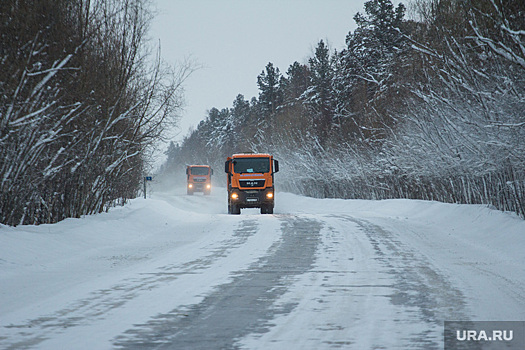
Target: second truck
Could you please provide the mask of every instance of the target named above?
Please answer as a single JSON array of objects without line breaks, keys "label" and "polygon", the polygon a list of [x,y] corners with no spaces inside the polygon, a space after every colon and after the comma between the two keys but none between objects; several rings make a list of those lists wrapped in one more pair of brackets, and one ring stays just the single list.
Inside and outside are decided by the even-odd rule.
[{"label": "second truck", "polygon": [[188,165],[186,169],[187,179],[187,194],[192,196],[194,192],[201,192],[205,195],[209,195],[211,192],[211,177],[213,173],[213,169],[207,165]]},{"label": "second truck", "polygon": [[242,208],[260,208],[261,214],[273,214],[275,190],[274,183],[274,173],[279,172],[279,162],[273,158],[270,154],[241,153],[228,157],[225,163],[225,171],[227,175],[228,205],[228,214],[240,214]]}]

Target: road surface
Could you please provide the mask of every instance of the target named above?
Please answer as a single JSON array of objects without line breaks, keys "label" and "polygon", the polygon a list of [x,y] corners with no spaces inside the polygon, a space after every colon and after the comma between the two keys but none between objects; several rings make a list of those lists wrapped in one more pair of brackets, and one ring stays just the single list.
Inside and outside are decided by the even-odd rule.
[{"label": "road surface", "polygon": [[[525,277],[523,259],[516,260],[514,250],[504,253],[505,245],[489,246],[493,243],[482,239],[491,235],[489,224],[502,219],[517,231],[525,227],[519,219],[496,212],[494,220],[476,222],[476,217],[491,210],[469,207],[464,211],[458,206],[416,201],[362,201],[318,200],[277,192],[275,215],[261,215],[256,209],[246,209],[238,216],[226,214],[226,191],[217,188],[211,196],[187,196],[183,190],[153,193],[153,199],[137,200],[124,209],[116,209],[107,214],[32,229],[3,227],[9,236],[42,237],[46,232],[60,242],[73,235],[67,246],[54,248],[63,253],[17,259],[2,258],[0,267],[6,272],[0,297],[0,347],[4,349],[368,349],[443,349],[443,324],[444,320],[525,320]],[[481,230],[487,231],[476,241],[469,238]],[[16,251],[21,244],[12,243]]]}]

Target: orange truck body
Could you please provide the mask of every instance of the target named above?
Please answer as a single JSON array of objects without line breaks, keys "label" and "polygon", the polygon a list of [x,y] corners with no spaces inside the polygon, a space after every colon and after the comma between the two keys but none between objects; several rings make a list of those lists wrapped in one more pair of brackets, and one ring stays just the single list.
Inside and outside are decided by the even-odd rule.
[{"label": "orange truck body", "polygon": [[207,165],[187,165],[186,171],[187,177],[187,194],[192,196],[194,192],[201,192],[208,196],[211,192],[211,177],[213,173],[213,169]]},{"label": "orange truck body", "polygon": [[275,193],[274,178],[274,173],[279,172],[279,163],[269,154],[241,153],[243,154],[235,154],[227,158],[225,165],[225,171],[227,175],[228,205],[228,214],[240,214],[240,208],[260,208],[261,214],[273,214]]}]

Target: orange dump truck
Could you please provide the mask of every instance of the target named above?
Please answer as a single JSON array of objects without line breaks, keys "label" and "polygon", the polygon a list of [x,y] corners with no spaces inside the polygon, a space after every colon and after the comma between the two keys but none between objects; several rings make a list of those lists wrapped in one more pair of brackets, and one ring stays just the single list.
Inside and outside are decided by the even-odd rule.
[{"label": "orange dump truck", "polygon": [[235,154],[227,158],[225,165],[225,171],[227,175],[228,205],[228,214],[240,214],[241,208],[260,208],[261,214],[272,214],[274,207],[274,173],[279,172],[279,163],[271,155],[267,154],[241,153],[243,154]]},{"label": "orange dump truck", "polygon": [[192,196],[194,192],[203,192],[205,196],[211,194],[211,175],[213,174],[213,170],[210,166],[206,165],[188,165],[186,170],[187,178],[187,194]]}]

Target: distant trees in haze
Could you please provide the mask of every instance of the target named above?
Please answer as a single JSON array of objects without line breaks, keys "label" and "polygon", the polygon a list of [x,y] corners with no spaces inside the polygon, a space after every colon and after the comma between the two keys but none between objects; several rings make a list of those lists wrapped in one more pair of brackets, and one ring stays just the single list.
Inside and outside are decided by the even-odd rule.
[{"label": "distant trees in haze", "polygon": [[365,198],[414,198],[462,203],[484,203],[525,216],[525,59],[525,7],[523,2],[500,0],[412,0],[406,8],[402,3],[395,7],[389,0],[372,0],[365,3],[364,13],[355,14],[357,29],[347,34],[345,47],[341,51],[331,50],[323,40],[319,42],[311,58],[305,63],[293,62],[283,75],[270,62],[258,77],[259,96],[248,101],[241,95],[236,97],[233,108],[211,109],[208,116],[169,156],[181,163],[203,161],[219,167],[227,155],[248,150],[271,152],[282,162],[278,182],[280,188],[317,197]]},{"label": "distant trees in haze", "polygon": [[174,70],[162,65],[159,58],[152,63],[146,42],[146,35],[151,17],[146,0],[3,0],[0,5],[0,223],[9,225],[51,223],[67,218],[100,212],[111,206],[136,197],[145,168],[148,152],[181,106],[181,84],[192,68],[183,65]]}]

